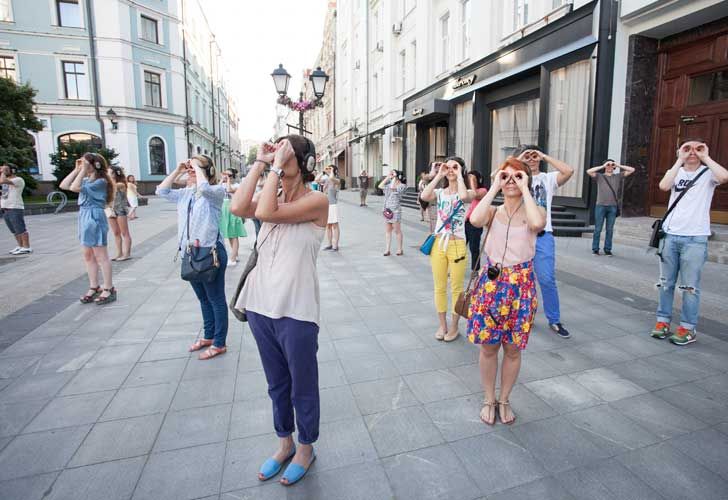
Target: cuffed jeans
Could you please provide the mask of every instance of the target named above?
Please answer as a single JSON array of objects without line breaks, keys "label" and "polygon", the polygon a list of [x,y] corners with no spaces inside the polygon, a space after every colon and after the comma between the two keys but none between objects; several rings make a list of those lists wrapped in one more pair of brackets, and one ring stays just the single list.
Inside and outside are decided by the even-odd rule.
[{"label": "cuffed jeans", "polygon": [[481,239],[483,231],[483,228],[479,228],[474,226],[466,219],[464,228],[465,230],[466,239],[471,255],[471,270],[474,271],[479,270],[480,266],[478,260],[480,249]]},{"label": "cuffed jeans", "polygon": [[615,223],[618,209],[616,205],[595,205],[595,229],[593,234],[592,251],[598,251],[600,247],[600,240],[601,232],[606,219],[606,230],[604,246],[604,251],[611,252],[612,248],[613,230]]},{"label": "cuffed jeans", "polygon": [[660,280],[658,284],[659,296],[659,302],[657,312],[657,322],[671,323],[675,286],[679,276],[681,281],[677,288],[683,292],[680,325],[689,329],[694,329],[698,322],[700,299],[700,287],[701,273],[708,256],[708,236],[682,236],[667,234],[662,241],[662,259],[660,265]]},{"label": "cuffed jeans", "polygon": [[536,252],[534,260],[534,267],[538,283],[541,290],[544,311],[549,324],[560,323],[560,308],[558,291],[555,276],[555,241],[552,232],[545,232],[542,236],[538,237],[536,243]]},{"label": "cuffed jeans", "polygon": [[315,323],[296,320],[286,317],[275,319],[250,311],[246,311],[249,324],[259,350],[268,386],[268,393],[272,401],[274,428],[279,437],[288,437],[298,428],[298,441],[302,444],[310,444],[316,441],[319,435],[320,408],[317,355],[319,326]]},{"label": "cuffed jeans", "polygon": [[227,254],[224,245],[218,241],[216,245],[220,267],[216,279],[211,282],[194,282],[190,283],[200,303],[204,326],[204,339],[213,340],[213,345],[218,348],[225,347],[228,328],[228,307],[225,294],[225,273],[227,265]]}]

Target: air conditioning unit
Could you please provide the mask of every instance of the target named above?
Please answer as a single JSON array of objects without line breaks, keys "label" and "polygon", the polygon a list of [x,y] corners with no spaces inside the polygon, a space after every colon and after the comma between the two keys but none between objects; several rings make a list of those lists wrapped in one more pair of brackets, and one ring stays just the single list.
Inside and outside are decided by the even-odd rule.
[{"label": "air conditioning unit", "polygon": [[402,33],[402,22],[400,22],[392,25],[392,31],[393,35],[398,36]]},{"label": "air conditioning unit", "polygon": [[375,50],[379,52],[383,52],[384,50],[384,45],[382,41],[378,41],[376,45],[376,49]]}]

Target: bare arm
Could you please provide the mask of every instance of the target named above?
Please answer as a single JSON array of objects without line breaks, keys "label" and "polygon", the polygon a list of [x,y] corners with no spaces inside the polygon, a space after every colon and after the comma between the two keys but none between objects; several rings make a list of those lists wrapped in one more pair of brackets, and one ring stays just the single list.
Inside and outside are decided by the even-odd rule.
[{"label": "bare arm", "polygon": [[704,158],[701,158],[701,160],[711,171],[718,183],[720,185],[728,182],[728,170],[724,167],[716,162],[706,154]]},{"label": "bare arm", "polygon": [[176,169],[171,173],[157,186],[157,190],[171,189],[175,181],[184,171],[186,167],[185,163],[180,163]]},{"label": "bare arm", "polygon": [[462,175],[460,170],[458,170],[457,182],[458,192],[458,196],[460,200],[464,203],[470,202],[474,197],[474,191],[469,190]]},{"label": "bare arm", "polygon": [[597,174],[599,171],[604,169],[605,168],[604,164],[599,166],[593,167],[587,170],[586,172],[590,177],[595,178],[596,178]]},{"label": "bare arm", "polygon": [[255,217],[257,205],[257,199],[254,199],[255,191],[259,179],[266,166],[264,162],[256,161],[235,192],[231,201],[230,209],[233,214],[240,217],[251,218]]},{"label": "bare arm", "polygon": [[559,187],[566,183],[572,176],[574,172],[573,168],[564,162],[555,158],[553,158],[543,153],[543,159],[548,163],[554,167],[559,173],[557,177],[557,184]]},{"label": "bare arm", "polygon": [[279,177],[272,171],[268,176],[265,184],[260,194],[254,216],[261,221],[273,223],[292,224],[307,222],[313,222],[324,228],[328,218],[328,199],[323,193],[311,192],[292,202],[283,204],[278,204],[278,189]]},{"label": "bare arm", "polygon": [[385,187],[392,179],[391,177],[386,177],[379,183],[378,188],[380,189],[384,189]]},{"label": "bare arm", "polygon": [[6,184],[7,185],[12,185],[14,184],[11,180],[7,179],[7,178],[4,172],[0,172],[0,185]]},{"label": "bare arm", "polygon": [[621,177],[627,177],[633,174],[636,170],[634,167],[623,165],[619,165],[620,170],[623,170],[624,172]]},{"label": "bare arm", "polygon": [[83,179],[82,170],[82,164],[77,160],[75,168],[63,179],[59,185],[60,189],[76,192],[80,192],[80,181],[78,190],[72,189],[72,185],[76,178]]},{"label": "bare arm", "polygon": [[659,183],[659,188],[663,191],[670,191],[674,184],[675,179],[680,168],[684,162],[683,158],[678,157],[675,163],[665,174]]},{"label": "bare arm", "polygon": [[538,206],[532,196],[529,188],[528,187],[528,178],[524,174],[520,179],[516,176],[515,181],[521,191],[526,215],[527,223],[530,230],[534,232],[539,232],[545,228],[546,224],[546,214],[544,209]]}]

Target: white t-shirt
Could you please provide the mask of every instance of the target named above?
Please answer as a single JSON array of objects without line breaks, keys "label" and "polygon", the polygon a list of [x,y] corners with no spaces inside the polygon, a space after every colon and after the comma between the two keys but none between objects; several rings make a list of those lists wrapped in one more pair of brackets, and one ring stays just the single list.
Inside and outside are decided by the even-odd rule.
[{"label": "white t-shirt", "polygon": [[557,179],[559,172],[553,171],[554,172],[544,173],[542,172],[532,177],[532,195],[537,205],[544,208],[546,212],[547,222],[546,221],[545,231],[549,232],[553,231],[551,219],[551,215],[552,199],[555,191],[558,187]]},{"label": "white t-shirt", "polygon": [[0,198],[0,208],[7,209],[24,209],[24,204],[22,194],[25,186],[25,182],[23,178],[17,176],[11,179],[7,179],[14,185],[2,184],[2,194]]},{"label": "white t-shirt", "polygon": [[[718,183],[712,172],[705,172],[688,191],[669,215],[663,224],[663,229],[666,233],[681,236],[710,236],[711,232],[710,225],[710,208],[714,191]],[[694,172],[688,172],[682,166],[675,177],[668,206],[671,206],[687,184],[698,175],[698,174],[706,166],[702,166]]]}]

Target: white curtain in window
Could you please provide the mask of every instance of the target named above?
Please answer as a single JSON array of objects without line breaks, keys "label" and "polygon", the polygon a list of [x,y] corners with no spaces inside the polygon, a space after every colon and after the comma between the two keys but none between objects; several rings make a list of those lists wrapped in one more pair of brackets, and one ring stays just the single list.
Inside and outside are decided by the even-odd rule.
[{"label": "white curtain in window", "polygon": [[[406,152],[407,156],[406,161],[406,168],[407,178],[413,182],[416,182],[417,171],[416,158],[416,153],[417,131],[416,124],[410,123],[407,125]],[[425,165],[420,165],[420,170],[425,169]]]},{"label": "white curtain in window", "polygon": [[584,175],[584,167],[587,139],[587,124],[589,105],[591,65],[590,60],[584,60],[551,72],[550,79],[549,124],[548,154],[565,162],[575,169],[573,177],[557,191],[557,195],[575,197],[581,197]]},{"label": "white curtain in window", "polygon": [[491,169],[497,168],[507,157],[512,155],[518,147],[524,145],[537,144],[539,127],[539,106],[540,100],[536,98],[492,110],[492,162]]},{"label": "white curtain in window", "polygon": [[0,0],[0,21],[12,21],[10,0]]},{"label": "white curtain in window", "polygon": [[456,135],[455,148],[455,154],[465,160],[468,169],[472,168],[471,162],[472,158],[473,140],[473,129],[472,116],[473,104],[471,99],[455,105],[455,131]]}]

